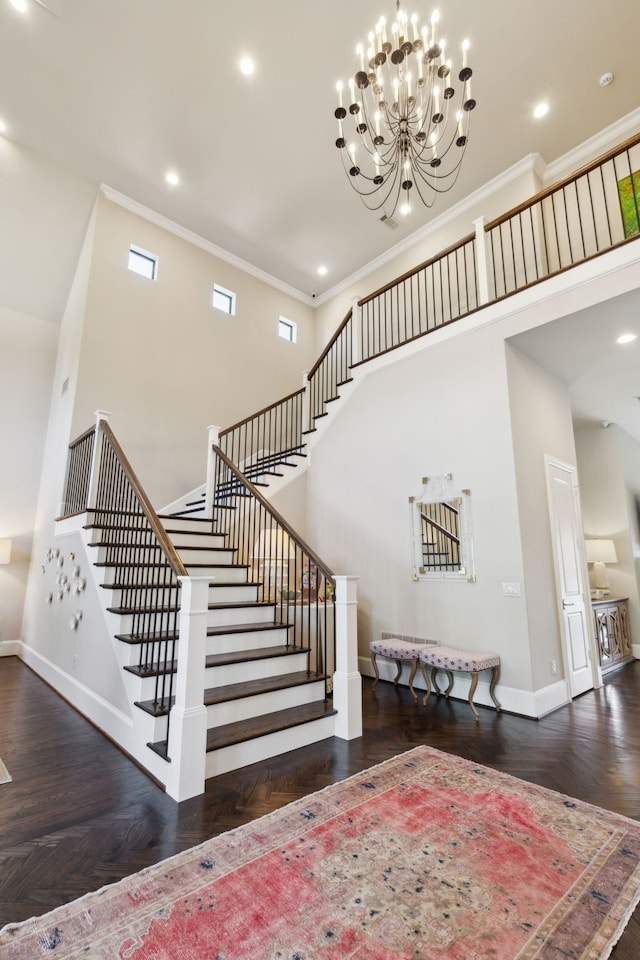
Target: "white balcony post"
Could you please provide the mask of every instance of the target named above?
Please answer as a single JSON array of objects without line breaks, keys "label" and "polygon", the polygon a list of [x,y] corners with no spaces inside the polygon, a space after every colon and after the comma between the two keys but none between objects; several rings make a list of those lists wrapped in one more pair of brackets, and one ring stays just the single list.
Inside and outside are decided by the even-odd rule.
[{"label": "white balcony post", "polygon": [[168,754],[171,762],[167,765],[166,791],[177,802],[204,793],[206,765],[207,713],[204,703],[207,621],[210,577],[179,577],[181,585],[181,605],[179,617],[179,636],[177,646],[177,670],[175,678],[175,700],[170,715]]},{"label": "white balcony post", "polygon": [[310,386],[308,378],[308,371],[304,370],[302,374],[302,386],[304,393],[302,400],[301,425],[301,431],[303,435],[310,429]]},{"label": "white balcony post", "polygon": [[96,424],[90,477],[87,495],[87,508],[95,508],[97,497],[97,493],[101,462],[102,450],[100,426],[101,422],[108,422],[112,413],[105,411],[95,410]]},{"label": "white balcony post", "polygon": [[208,433],[207,446],[206,476],[205,499],[205,515],[208,519],[213,517],[213,507],[215,476],[215,459],[212,448],[215,445],[219,445],[220,426],[210,425],[206,428]]},{"label": "white balcony post", "polygon": [[482,216],[473,221],[476,235],[475,249],[476,253],[476,264],[478,283],[478,305],[482,305],[488,303],[490,298],[487,250],[485,225],[486,219]]},{"label": "white balcony post", "polygon": [[356,296],[351,299],[352,318],[351,316],[351,362],[353,366],[362,359],[362,352],[361,348],[362,342],[362,308],[358,303],[360,297]]},{"label": "white balcony post", "polygon": [[336,667],[333,680],[333,697],[334,707],[337,711],[335,730],[335,736],[348,740],[362,736],[362,679],[358,669],[357,604],[357,576],[336,576],[335,610],[336,616]]}]

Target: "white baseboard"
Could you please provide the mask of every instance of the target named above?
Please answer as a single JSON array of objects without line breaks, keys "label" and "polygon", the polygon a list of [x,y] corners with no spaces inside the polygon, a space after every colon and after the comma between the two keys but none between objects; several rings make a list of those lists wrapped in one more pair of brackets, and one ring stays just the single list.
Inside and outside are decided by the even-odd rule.
[{"label": "white baseboard", "polygon": [[21,657],[22,655],[23,644],[21,640],[15,640],[11,641],[0,641],[0,657],[17,656]]},{"label": "white baseboard", "polygon": [[[509,687],[498,682],[495,693],[504,711],[535,719],[539,719],[569,702],[565,683],[561,681],[550,686],[534,692]],[[471,680],[469,675],[454,672],[454,686],[451,692],[451,698],[468,701]],[[485,681],[481,673],[473,703],[495,709],[489,690],[489,682]],[[378,658],[378,667],[381,680],[393,681],[397,671],[395,663]],[[363,675],[373,677],[374,673],[370,660],[365,657],[359,657],[359,668]],[[403,664],[399,684],[407,687],[410,668],[409,664]],[[426,690],[423,678],[419,670],[414,680],[414,689],[422,691]],[[446,675],[441,671],[439,675],[439,686],[443,689],[442,683],[446,684]],[[422,706],[422,699],[420,695],[418,703]]]}]

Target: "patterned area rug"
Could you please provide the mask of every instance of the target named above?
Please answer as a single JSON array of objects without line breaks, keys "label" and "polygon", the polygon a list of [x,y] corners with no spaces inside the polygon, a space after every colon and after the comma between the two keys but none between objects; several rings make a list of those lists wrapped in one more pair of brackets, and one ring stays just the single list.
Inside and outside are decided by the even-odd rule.
[{"label": "patterned area rug", "polygon": [[0,956],[5,960],[36,960],[41,957],[104,960],[406,960],[599,960],[608,957],[640,897],[640,824],[428,747],[420,747],[41,917],[0,931]]},{"label": "patterned area rug", "polygon": [[12,782],[12,778],[2,760],[0,758],[0,784]]}]

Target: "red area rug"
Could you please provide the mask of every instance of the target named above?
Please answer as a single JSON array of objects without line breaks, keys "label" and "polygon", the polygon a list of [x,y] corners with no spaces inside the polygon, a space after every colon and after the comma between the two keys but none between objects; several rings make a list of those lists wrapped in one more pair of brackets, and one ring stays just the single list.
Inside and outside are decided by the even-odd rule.
[{"label": "red area rug", "polygon": [[0,956],[5,960],[84,958],[92,960],[443,960],[597,960],[608,957],[640,897],[640,825],[636,822],[427,747],[420,747],[36,919],[0,931]]}]

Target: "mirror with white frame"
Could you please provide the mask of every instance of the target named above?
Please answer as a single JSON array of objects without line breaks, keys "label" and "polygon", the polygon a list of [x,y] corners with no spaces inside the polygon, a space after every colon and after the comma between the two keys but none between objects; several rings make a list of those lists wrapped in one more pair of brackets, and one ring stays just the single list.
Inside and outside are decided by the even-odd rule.
[{"label": "mirror with white frame", "polygon": [[410,497],[413,574],[413,579],[451,579],[475,582],[475,568],[473,551],[470,494],[468,489],[456,490],[451,474],[422,478],[422,489],[417,496]]}]

